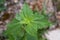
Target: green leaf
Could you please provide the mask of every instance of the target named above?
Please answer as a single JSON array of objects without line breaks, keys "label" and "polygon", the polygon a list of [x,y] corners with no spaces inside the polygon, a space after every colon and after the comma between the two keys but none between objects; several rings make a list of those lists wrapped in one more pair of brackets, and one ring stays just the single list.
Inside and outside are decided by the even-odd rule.
[{"label": "green leaf", "polygon": [[2,11],[6,9],[6,8],[3,4],[1,5],[0,6],[0,11]]},{"label": "green leaf", "polygon": [[5,8],[4,4],[6,0],[0,0],[0,11],[2,11],[6,9],[6,6]]},{"label": "green leaf", "polygon": [[33,36],[36,36],[37,34],[37,25],[36,27],[34,23],[33,25],[31,24],[30,24],[26,26],[25,29],[27,33]]},{"label": "green leaf", "polygon": [[26,33],[26,39],[29,40],[38,40],[37,36],[32,36]]},{"label": "green leaf", "polygon": [[5,2],[6,0],[0,0],[0,4],[6,3]]},{"label": "green leaf", "polygon": [[[5,31],[5,35],[7,35],[9,38],[9,40],[12,39],[11,34],[14,38],[14,40],[16,36],[16,40],[18,36],[21,37],[23,37],[24,33],[24,31],[20,24],[19,25],[19,21],[15,19],[14,19],[7,25],[8,27],[6,28],[9,28]],[[9,35],[10,36],[8,36],[8,35]]]},{"label": "green leaf", "polygon": [[15,37],[13,35],[9,34],[9,39],[7,40],[15,40]]},{"label": "green leaf", "polygon": [[31,17],[33,15],[33,11],[30,9],[29,5],[25,3],[23,6],[23,8],[21,12],[25,17]]}]

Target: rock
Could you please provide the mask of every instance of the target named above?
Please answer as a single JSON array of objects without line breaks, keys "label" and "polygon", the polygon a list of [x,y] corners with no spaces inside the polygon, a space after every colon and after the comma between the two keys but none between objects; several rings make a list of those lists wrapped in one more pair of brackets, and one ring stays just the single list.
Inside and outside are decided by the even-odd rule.
[{"label": "rock", "polygon": [[45,34],[48,40],[60,40],[60,29],[55,29],[57,30],[48,31],[48,35],[47,33]]}]

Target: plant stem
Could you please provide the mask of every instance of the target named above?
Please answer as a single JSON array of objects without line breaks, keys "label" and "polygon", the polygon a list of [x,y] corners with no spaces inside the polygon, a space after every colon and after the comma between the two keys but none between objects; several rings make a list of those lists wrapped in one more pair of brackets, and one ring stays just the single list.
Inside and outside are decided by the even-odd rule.
[{"label": "plant stem", "polygon": [[39,35],[39,31],[38,29],[37,34],[38,40],[40,39]]},{"label": "plant stem", "polygon": [[[22,40],[26,40],[26,32],[23,27],[24,34],[22,38],[20,39]],[[23,25],[24,28],[26,25]]]},{"label": "plant stem", "polygon": [[22,40],[26,40],[26,31],[24,31],[24,35],[22,39]]}]

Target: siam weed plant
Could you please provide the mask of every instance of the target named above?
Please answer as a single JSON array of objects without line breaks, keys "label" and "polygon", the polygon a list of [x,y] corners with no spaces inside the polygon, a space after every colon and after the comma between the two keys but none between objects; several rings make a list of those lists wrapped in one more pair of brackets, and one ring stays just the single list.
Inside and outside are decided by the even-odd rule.
[{"label": "siam weed plant", "polygon": [[7,29],[4,33],[4,34],[7,38],[7,40],[45,40],[45,38],[43,38],[44,32],[48,31],[45,29],[47,28],[52,24],[50,23],[52,22],[48,21],[48,17],[45,12],[45,9],[44,9],[40,12],[35,11],[34,13],[30,8],[28,4],[24,3],[23,7],[21,11],[21,12],[16,14],[15,18],[13,18],[13,20],[9,23],[7,25]]}]

